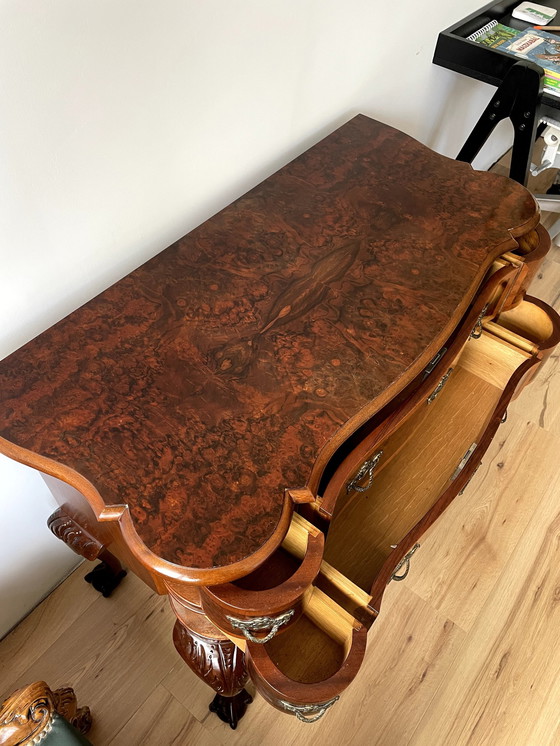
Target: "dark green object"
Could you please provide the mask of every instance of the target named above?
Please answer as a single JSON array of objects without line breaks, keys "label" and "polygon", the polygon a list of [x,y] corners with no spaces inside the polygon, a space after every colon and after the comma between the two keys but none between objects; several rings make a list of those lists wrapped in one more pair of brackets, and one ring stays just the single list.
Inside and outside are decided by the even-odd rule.
[{"label": "dark green object", "polygon": [[93,744],[88,740],[75,728],[67,721],[55,713],[53,720],[53,724],[51,729],[41,743],[45,746],[93,746]]}]

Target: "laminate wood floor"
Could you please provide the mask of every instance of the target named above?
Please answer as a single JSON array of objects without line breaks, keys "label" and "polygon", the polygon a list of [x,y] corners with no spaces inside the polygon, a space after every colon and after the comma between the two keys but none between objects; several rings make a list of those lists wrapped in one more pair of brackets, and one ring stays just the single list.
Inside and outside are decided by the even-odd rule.
[{"label": "laminate wood floor", "polygon": [[[108,600],[82,581],[90,563],[81,566],[0,644],[0,696],[34,680],[45,679],[51,687],[73,686],[81,703],[90,705],[95,719],[90,738],[95,746],[254,746],[323,746],[352,744],[356,746],[537,746],[560,745],[560,389],[560,355],[557,351],[541,370],[537,380],[510,406],[508,422],[502,426],[472,483],[425,536],[406,582],[390,584],[380,616],[370,631],[365,663],[353,684],[320,723],[306,725],[273,709],[257,696],[235,732],[208,712],[211,690],[192,673],[175,652],[171,638],[174,616],[165,599],[156,596],[131,574]],[[532,292],[560,310],[560,248],[553,247],[532,287]]]}]

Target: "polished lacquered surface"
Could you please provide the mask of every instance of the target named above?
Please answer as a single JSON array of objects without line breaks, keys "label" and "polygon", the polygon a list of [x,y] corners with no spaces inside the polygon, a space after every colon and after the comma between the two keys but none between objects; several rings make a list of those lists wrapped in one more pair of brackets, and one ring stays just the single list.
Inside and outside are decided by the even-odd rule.
[{"label": "polished lacquered surface", "polygon": [[205,568],[224,566],[252,554],[270,537],[279,521],[285,489],[305,486],[318,455],[346,422],[348,431],[361,422],[374,399],[421,366],[429,348],[451,330],[472,297],[490,260],[512,247],[508,228],[519,236],[538,222],[533,198],[518,184],[442,157],[395,130],[360,115],[175,244],[0,363],[0,434],[12,443],[73,468],[97,487],[106,504],[128,504],[139,536],[155,554],[176,564]]}]

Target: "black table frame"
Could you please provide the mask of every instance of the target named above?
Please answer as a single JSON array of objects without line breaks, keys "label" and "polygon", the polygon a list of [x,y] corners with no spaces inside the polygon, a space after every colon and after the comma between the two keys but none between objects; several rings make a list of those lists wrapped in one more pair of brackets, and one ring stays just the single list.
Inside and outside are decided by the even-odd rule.
[{"label": "black table frame", "polygon": [[[516,29],[523,30],[533,28],[531,24],[512,18],[511,12],[519,4],[520,0],[504,0],[504,2],[492,2],[440,32],[434,54],[433,63],[467,76],[498,87],[502,86],[519,58],[501,51],[470,41],[466,37],[493,20]],[[544,117],[560,120],[560,98],[545,92],[536,96],[530,95],[525,99],[533,101],[531,113],[527,116],[531,123],[530,131],[535,132],[533,123]],[[510,176],[521,183],[526,184],[530,164],[531,148],[524,142],[522,147],[516,146],[515,140]],[[494,96],[459,154],[460,160],[469,160],[465,155],[473,150],[473,138],[478,129],[478,135],[486,129],[484,125],[496,96]],[[560,0],[545,0],[545,4],[558,10],[558,16],[552,23],[560,22]],[[522,135],[512,118],[514,126],[515,136],[526,141],[526,131]],[[475,148],[480,143],[474,142]]]},{"label": "black table frame", "polygon": [[[531,24],[512,18],[511,11],[519,4],[520,0],[505,0],[505,2],[490,3],[439,33],[432,63],[498,87],[518,58],[503,52],[467,40],[466,37],[491,21],[495,20],[516,29],[523,30],[533,28]],[[540,111],[545,116],[560,119],[560,98],[544,92]],[[560,25],[560,0],[544,0],[545,5],[558,9],[557,19]]]}]

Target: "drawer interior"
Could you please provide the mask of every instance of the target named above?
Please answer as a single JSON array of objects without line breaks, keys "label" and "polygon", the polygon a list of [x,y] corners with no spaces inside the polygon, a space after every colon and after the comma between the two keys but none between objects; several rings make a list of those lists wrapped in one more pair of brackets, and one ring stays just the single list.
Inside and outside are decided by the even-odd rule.
[{"label": "drawer interior", "polygon": [[480,438],[509,380],[516,369],[532,355],[534,345],[522,337],[518,346],[484,329],[480,339],[469,339],[453,365],[451,374],[436,398],[418,408],[388,440],[399,439],[398,450],[386,441],[391,459],[375,476],[369,490],[348,497],[342,494],[334,512],[325,547],[325,560],[363,590],[369,591],[382,566],[399,543],[428,511],[456,475],[457,468],[467,453]]},{"label": "drawer interior", "polygon": [[251,573],[238,580],[233,581],[233,585],[244,590],[257,591],[269,590],[278,586],[292,577],[300,566],[300,562],[288,551],[281,546],[261,565]]},{"label": "drawer interior", "polygon": [[352,644],[352,631],[360,627],[353,617],[318,588],[312,587],[308,591],[304,600],[302,616],[291,626],[264,646],[270,659],[281,672],[293,681],[309,684],[321,682],[335,675],[341,668]]},{"label": "drawer interior", "polygon": [[292,578],[301,567],[303,562],[309,557],[310,538],[315,537],[321,534],[320,530],[297,514],[296,512],[292,517],[288,531],[281,545],[266,561],[250,573],[232,582],[231,585],[244,590],[257,592],[276,588]]},{"label": "drawer interior", "polygon": [[[251,573],[232,583],[235,587],[251,591],[263,591],[277,587],[294,576],[308,552],[309,537],[321,533],[314,525],[297,513],[294,513],[288,532],[281,546],[264,563]],[[318,569],[318,574],[315,580],[315,586],[326,592],[332,600],[353,614],[357,608],[366,609],[371,599],[370,595],[357,586],[339,571],[323,559]],[[309,605],[307,596],[304,600],[304,607]],[[317,602],[317,598],[310,608],[315,609]],[[306,626],[308,622],[302,621],[300,627]],[[282,630],[283,635],[288,630]]]},{"label": "drawer interior", "polygon": [[[322,560],[319,571],[320,579],[307,587],[303,596],[300,616],[288,626],[283,626],[270,641],[250,647],[253,663],[257,655],[261,662],[268,659],[278,672],[271,671],[268,666],[258,674],[276,686],[280,692],[287,679],[292,684],[304,686],[317,684],[329,680],[332,686],[341,690],[349,684],[348,673],[343,666],[351,661],[353,668],[352,677],[357,671],[362,658],[356,648],[356,632],[365,635],[366,630],[351,612],[359,606],[364,611],[372,598]],[[273,579],[287,576],[293,568],[305,559],[308,551],[309,537],[321,533],[314,525],[295,512],[289,530],[280,548],[259,568],[241,581],[236,581],[234,585],[254,591],[266,591],[273,583]],[[247,642],[244,638],[224,631],[242,650],[246,650]],[[330,593],[324,592],[319,586],[320,581],[325,584]],[[290,698],[286,692],[281,698]],[[272,679],[267,679],[267,670]]]},{"label": "drawer interior", "polygon": [[[319,571],[315,581],[315,586],[328,594],[330,598],[351,614],[355,615],[357,610],[366,610],[372,597],[324,559],[320,565]],[[315,526],[295,512],[293,516],[291,527],[282,545],[282,549],[294,557],[300,560],[304,557],[307,543],[307,535],[315,530]]]},{"label": "drawer interior", "polygon": [[[527,301],[523,301],[519,306],[512,310],[501,313],[496,320],[498,326],[524,338],[540,346],[548,344],[550,339],[554,337],[556,331],[553,320],[547,311],[538,304]],[[495,328],[493,324],[490,328]]]}]

